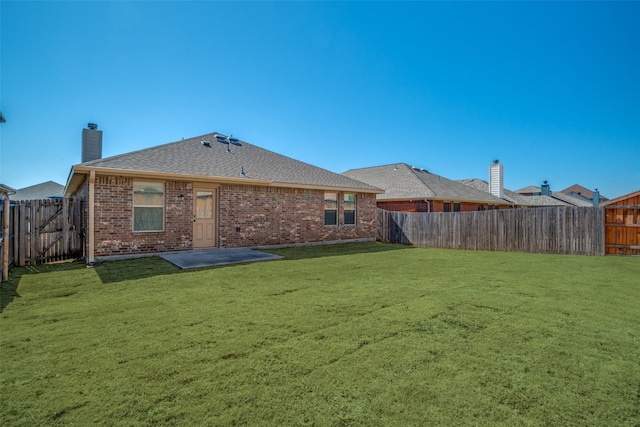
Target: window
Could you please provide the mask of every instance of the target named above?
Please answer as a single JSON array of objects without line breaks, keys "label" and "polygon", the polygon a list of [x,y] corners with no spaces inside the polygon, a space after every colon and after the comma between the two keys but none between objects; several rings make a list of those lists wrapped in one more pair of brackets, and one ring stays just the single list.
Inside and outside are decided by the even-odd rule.
[{"label": "window", "polygon": [[355,194],[345,193],[343,199],[343,203],[344,225],[354,225],[356,222],[356,198]]},{"label": "window", "polygon": [[134,182],[133,187],[134,191],[133,204],[133,209],[134,223],[133,227],[134,231],[163,231],[164,217],[164,184],[155,182]]},{"label": "window", "polygon": [[337,193],[326,192],[324,195],[324,225],[337,225]]},{"label": "window", "polygon": [[453,211],[456,212],[460,212],[460,203],[454,203],[453,206]]},{"label": "window", "polygon": [[478,211],[482,211],[484,210],[484,206],[482,204],[478,204],[478,208],[477,209]]},{"label": "window", "polygon": [[451,203],[449,202],[445,202],[444,205],[444,212],[450,212],[451,210]]}]

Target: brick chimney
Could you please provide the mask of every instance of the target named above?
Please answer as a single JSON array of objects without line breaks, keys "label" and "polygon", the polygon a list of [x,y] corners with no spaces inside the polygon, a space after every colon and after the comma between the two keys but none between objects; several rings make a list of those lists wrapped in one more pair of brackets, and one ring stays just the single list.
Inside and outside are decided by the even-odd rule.
[{"label": "brick chimney", "polygon": [[97,124],[92,123],[88,123],[87,128],[82,130],[82,163],[102,158],[102,131],[97,129]]}]

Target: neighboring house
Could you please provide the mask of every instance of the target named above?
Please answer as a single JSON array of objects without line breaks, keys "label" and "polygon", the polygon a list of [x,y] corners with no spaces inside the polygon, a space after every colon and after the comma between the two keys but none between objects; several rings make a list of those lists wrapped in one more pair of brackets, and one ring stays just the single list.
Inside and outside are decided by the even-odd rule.
[{"label": "neighboring house", "polygon": [[600,204],[605,208],[605,254],[632,255],[640,255],[640,190]]},{"label": "neighboring house", "polygon": [[542,194],[541,191],[541,187],[535,186],[529,186],[525,187],[515,191],[518,194],[528,196],[538,196]]},{"label": "neighboring house", "polygon": [[382,191],[372,186],[218,133],[205,135],[111,157],[89,161],[73,166],[64,194],[85,200],[86,248],[87,263],[103,256],[189,250],[202,247],[252,247],[363,239],[374,239],[376,235],[375,195]]},{"label": "neighboring house", "polygon": [[508,201],[463,184],[403,163],[349,170],[341,175],[384,189],[384,193],[376,195],[378,207],[385,210],[412,212],[437,212],[472,211],[492,209],[500,209],[512,207],[512,203]]},{"label": "neighboring house", "polygon": [[516,190],[516,193],[522,196],[541,197],[549,197],[561,201],[567,206],[586,207],[595,205],[591,202],[581,197],[574,197],[573,195],[565,194],[561,192],[552,192],[549,185],[546,180],[540,187],[532,186],[528,186],[518,190]]},{"label": "neighboring house", "polygon": [[38,199],[57,198],[63,197],[64,190],[65,186],[52,181],[48,181],[46,182],[23,188],[16,190],[16,192],[10,196],[10,201],[34,200]]},{"label": "neighboring house", "polygon": [[596,205],[602,202],[609,200],[607,197],[600,195],[598,190],[596,189],[592,191],[578,184],[575,184],[561,191],[561,193],[569,195],[574,197],[581,198],[592,203],[592,204]]},{"label": "neighboring house", "polygon": [[590,206],[593,204],[562,194],[556,198],[556,193],[551,192],[548,183],[545,181],[542,187],[529,186],[514,192],[504,188],[504,167],[497,159],[489,167],[489,182],[476,178],[459,180],[459,182],[472,187],[483,192],[487,192],[510,202],[516,207],[524,208],[533,207],[576,206]]},{"label": "neighboring house", "polygon": [[576,197],[572,195],[559,192],[552,192],[550,196],[569,205],[579,207],[587,207],[594,206],[594,203],[590,201],[580,197]]},{"label": "neighboring house", "polygon": [[[527,208],[528,207],[542,207],[565,206],[569,206],[568,204],[552,197],[540,195],[533,196],[531,195],[523,195],[503,188],[503,198],[512,203],[517,207]],[[485,192],[489,192],[489,182],[476,178],[459,180],[457,181],[459,182]]]}]

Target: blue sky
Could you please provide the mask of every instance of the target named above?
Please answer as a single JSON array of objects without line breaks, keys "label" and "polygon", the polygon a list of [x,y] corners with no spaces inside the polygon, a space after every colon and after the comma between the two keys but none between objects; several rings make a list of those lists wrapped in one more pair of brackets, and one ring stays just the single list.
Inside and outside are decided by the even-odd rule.
[{"label": "blue sky", "polygon": [[65,184],[72,165],[80,162],[81,131],[90,121],[103,130],[103,157],[217,131],[338,173],[353,168],[403,162],[452,179],[487,178],[489,163],[498,158],[505,166],[505,187],[514,190],[548,180],[553,191],[578,183],[612,198],[640,189],[640,2],[284,2],[18,2],[0,1],[1,24],[0,109],[8,121],[0,125],[0,182],[16,189],[50,180]]}]

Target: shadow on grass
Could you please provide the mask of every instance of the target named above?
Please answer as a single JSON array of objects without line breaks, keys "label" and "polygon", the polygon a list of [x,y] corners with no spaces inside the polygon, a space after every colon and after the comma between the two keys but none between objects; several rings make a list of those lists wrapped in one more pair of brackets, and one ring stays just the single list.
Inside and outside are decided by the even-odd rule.
[{"label": "shadow on grass", "polygon": [[5,282],[1,284],[0,293],[0,312],[1,314],[4,310],[15,298],[20,296],[17,292],[17,290],[19,279],[12,278]]},{"label": "shadow on grass", "polygon": [[[186,273],[192,270],[183,270],[158,256],[137,258],[103,262],[94,267],[95,272],[102,283],[106,284],[145,279],[153,277]],[[412,249],[412,247],[398,244],[391,244],[372,242],[367,243],[352,243],[286,248],[260,251],[284,256],[284,261],[350,255]],[[9,281],[2,284],[0,295],[0,313],[17,297],[20,297],[17,290],[22,275],[77,270],[83,270],[87,268],[83,262],[76,261],[63,264],[50,264],[15,268],[11,270]],[[223,265],[204,268],[214,268],[229,267]]]},{"label": "shadow on grass", "polygon": [[266,249],[261,251],[279,255],[285,257],[285,260],[295,260],[326,257],[350,255],[368,253],[372,253],[411,249],[414,247],[405,245],[374,242],[367,242],[365,243],[351,243],[324,245],[297,247],[278,249]]},{"label": "shadow on grass", "polygon": [[38,274],[59,271],[67,271],[80,269],[84,268],[84,263],[77,261],[69,262],[53,264],[46,264],[33,266],[15,267],[10,270],[8,281],[3,283],[0,289],[0,313],[4,311],[7,306],[13,302],[15,298],[19,298],[20,296],[17,291],[22,276],[30,274]]},{"label": "shadow on grass", "polygon": [[103,284],[114,283],[130,280],[136,280],[149,278],[157,276],[176,274],[182,273],[184,271],[167,261],[157,256],[114,261],[106,261],[99,264],[94,268],[98,276]]}]

